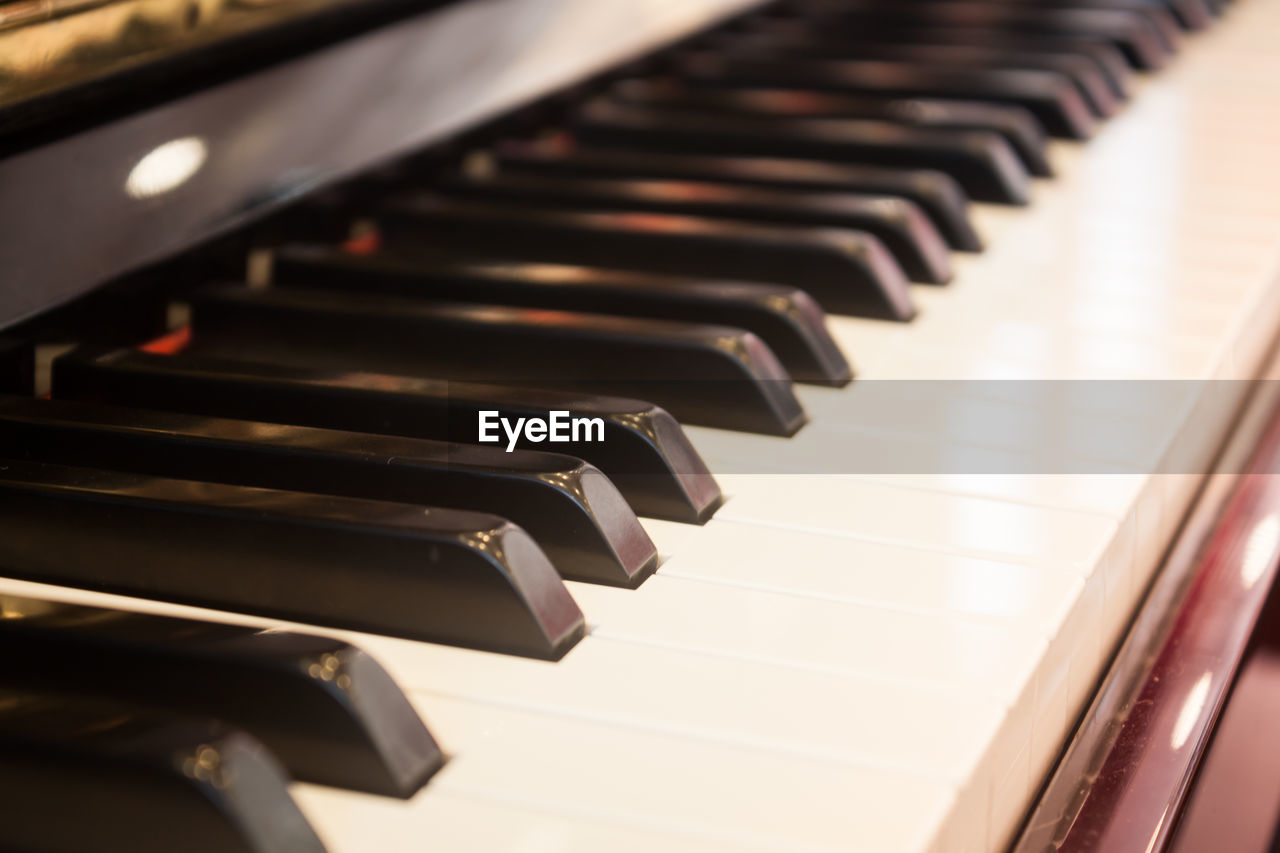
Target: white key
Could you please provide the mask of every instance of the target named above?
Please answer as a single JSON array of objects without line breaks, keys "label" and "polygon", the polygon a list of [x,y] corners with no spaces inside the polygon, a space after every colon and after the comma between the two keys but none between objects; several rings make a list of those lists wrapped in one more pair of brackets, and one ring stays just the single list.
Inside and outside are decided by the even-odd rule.
[{"label": "white key", "polygon": [[[652,833],[662,832],[746,848],[780,850],[889,849],[925,846],[938,831],[954,796],[948,787],[893,774],[870,772],[836,764],[615,727],[585,720],[569,720],[418,694],[414,701],[439,730],[453,735],[441,745],[454,756],[430,787],[409,804],[379,801],[380,811],[359,817],[430,829],[416,813],[439,795],[511,804]],[[348,802],[313,790],[302,793],[304,807],[311,806],[322,831],[334,820],[329,801]]]}]

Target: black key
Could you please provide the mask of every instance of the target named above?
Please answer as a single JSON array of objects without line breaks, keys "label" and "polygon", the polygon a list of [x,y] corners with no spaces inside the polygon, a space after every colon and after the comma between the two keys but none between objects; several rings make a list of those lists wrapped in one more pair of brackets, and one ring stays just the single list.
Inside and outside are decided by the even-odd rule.
[{"label": "black key", "polygon": [[598,101],[582,111],[575,120],[575,134],[588,144],[637,148],[667,153],[773,157],[883,166],[936,169],[952,176],[974,200],[1024,205],[1030,199],[1030,179],[1020,160],[1002,137],[993,133],[912,127],[886,122],[833,119],[779,119],[765,117],[693,114],[688,112],[623,106]]},{"label": "black key", "polygon": [[[1131,88],[1133,71],[1122,51],[1106,39],[1012,31],[930,25],[906,19],[897,21],[865,17],[857,17],[847,21],[828,19],[822,21],[820,32],[821,37],[876,40],[886,43],[904,43],[969,49],[977,45],[990,49],[1076,55],[1088,58],[1103,76],[1115,97],[1121,101],[1127,98]],[[808,22],[787,18],[761,15],[745,19],[741,26],[746,31],[815,33]]]},{"label": "black key", "polygon": [[839,228],[865,232],[882,241],[912,281],[941,284],[953,277],[947,245],[924,214],[910,201],[882,196],[815,193],[756,187],[739,187],[695,182],[627,179],[550,177],[518,174],[490,176],[440,176],[435,186],[437,191],[469,199],[482,199],[503,204],[613,212],[627,210],[745,221],[769,225],[799,225]]},{"label": "black key", "polygon": [[991,68],[948,68],[898,61],[805,59],[796,57],[754,58],[691,52],[675,59],[675,71],[683,79],[699,86],[802,89],[849,94],[986,101],[1020,107],[1031,113],[1050,135],[1072,139],[1089,139],[1096,126],[1096,118],[1069,77],[1052,71]]},{"label": "black key", "polygon": [[527,451],[505,453],[502,449],[115,407],[79,402],[0,398],[0,441],[17,458],[178,478],[483,512],[509,519],[529,532],[564,577],[634,588],[657,567],[658,553],[632,511],[606,477],[590,465],[572,457]]},{"label": "black key", "polygon": [[99,697],[172,713],[214,717],[245,730],[264,743],[296,779],[397,797],[412,796],[443,763],[443,754],[397,685],[372,657],[342,641],[315,636],[61,604],[0,595],[0,651],[6,662],[0,677],[0,688]]},{"label": "black key", "polygon": [[0,393],[29,394],[34,393],[34,346],[28,342],[14,338],[0,337]]},{"label": "black key", "polygon": [[589,393],[631,393],[655,401],[682,420],[709,426],[791,436],[806,420],[786,372],[766,345],[751,333],[729,327],[574,313],[302,290],[221,288],[191,294],[193,353],[305,367],[364,370],[463,381],[515,381]]},{"label": "black key", "polygon": [[10,460],[0,461],[0,565],[13,577],[337,627],[554,659],[561,657],[584,633],[583,617],[547,559],[524,531],[496,516],[399,504],[304,494]]},{"label": "black key", "polygon": [[[417,438],[476,443],[479,412],[494,411],[511,422],[561,409],[605,421],[605,441],[561,444],[563,451],[596,464],[617,485],[638,513],[658,518],[695,523],[705,522],[723,501],[720,489],[677,422],[663,409],[643,401],[572,394],[536,389],[479,385],[373,374],[318,371],[260,364],[213,361],[184,354],[168,357],[135,351],[79,348],[54,360],[52,376],[55,397],[210,415]],[[541,445],[522,439],[519,448],[538,449]]]},{"label": "black key", "polygon": [[1002,135],[1032,175],[1051,177],[1052,170],[1047,158],[1045,136],[1037,121],[1024,109],[981,102],[952,101],[840,95],[802,90],[688,88],[667,80],[632,79],[621,82],[610,90],[610,97],[622,103],[665,109],[792,118],[868,119],[950,130],[992,132]]},{"label": "black key", "polygon": [[796,29],[781,28],[777,33],[735,33],[727,32],[712,34],[699,44],[716,51],[745,57],[760,56],[781,56],[833,60],[888,60],[944,68],[973,69],[1023,69],[1053,72],[1064,75],[1071,81],[1094,115],[1099,118],[1113,117],[1121,105],[1106,78],[1093,60],[1084,55],[1062,52],[1021,50],[1006,46],[977,43],[970,45],[936,45],[891,41],[844,32],[833,35]]},{"label": "black key", "polygon": [[672,275],[786,284],[807,291],[828,311],[907,321],[914,315],[907,279],[882,243],[866,233],[806,227],[771,227],[697,218],[645,213],[592,213],[523,209],[418,195],[391,201],[376,214],[389,249],[407,251],[456,249],[491,257],[618,268]]},{"label": "black key", "polygon": [[825,27],[829,20],[841,20],[855,26],[865,21],[903,23],[968,31],[974,43],[982,43],[984,33],[992,31],[1106,40],[1122,51],[1131,65],[1142,70],[1153,70],[1163,67],[1172,52],[1159,31],[1142,15],[1127,10],[1104,8],[1072,9],[1031,7],[1024,5],[991,4],[961,0],[897,0],[888,4],[875,0],[794,0],[788,6],[800,9],[815,27]]},{"label": "black key", "polygon": [[39,851],[43,853],[258,853],[322,853],[325,849],[289,795],[281,768],[256,740],[243,733],[212,722],[152,714],[112,703],[90,703],[73,698],[6,691],[0,693],[0,791],[4,791],[4,819],[0,823],[0,847],[8,851]]},{"label": "black key", "polygon": [[972,252],[981,251],[982,245],[967,216],[968,198],[952,177],[934,170],[897,169],[858,165],[838,165],[813,161],[712,157],[694,155],[662,154],[607,148],[577,148],[564,144],[564,138],[532,143],[507,142],[485,155],[502,171],[540,174],[685,179],[724,184],[786,188],[808,191],[845,192],[897,196],[910,200],[926,213],[953,249]]},{"label": "black key", "polygon": [[[1009,3],[1034,7],[1081,9],[1111,8],[1140,12],[1163,33],[1169,26],[1167,15],[1184,30],[1202,30],[1212,22],[1213,14],[1210,4],[1204,0],[986,0],[986,2]],[[1152,15],[1153,11],[1160,14]]]},{"label": "black key", "polygon": [[759,336],[774,352],[796,381],[840,387],[852,379],[852,369],[826,328],[824,314],[808,294],[794,288],[753,282],[729,282],[685,279],[594,268],[538,264],[446,260],[397,256],[389,253],[357,254],[320,246],[286,246],[273,253],[272,283],[281,287],[324,288],[422,298],[566,310],[722,324],[745,329]]},{"label": "black key", "polygon": [[[1089,28],[1100,26],[1104,19],[1094,13],[1101,11],[1109,14],[1106,18],[1117,32],[1122,32],[1122,21],[1132,27],[1140,23],[1145,26],[1145,32],[1127,37],[1144,41],[1154,38],[1167,54],[1176,53],[1180,42],[1180,31],[1177,20],[1169,8],[1161,2],[1114,0],[1083,2],[1079,0],[1029,0],[1036,5],[1031,5],[1025,0],[979,0],[996,7],[1006,6],[1012,12],[1013,26],[1026,29],[1028,22],[1028,12],[1057,16],[1062,26],[1077,29],[1086,23]],[[938,3],[953,9],[955,0],[911,0],[924,5]],[[1000,19],[1010,17],[1006,14],[999,14]]]},{"label": "black key", "polygon": [[1168,8],[1176,17],[1183,28],[1192,31],[1200,31],[1206,29],[1212,24],[1215,13],[1211,0],[1123,0],[1124,5],[1135,4],[1158,3]]}]

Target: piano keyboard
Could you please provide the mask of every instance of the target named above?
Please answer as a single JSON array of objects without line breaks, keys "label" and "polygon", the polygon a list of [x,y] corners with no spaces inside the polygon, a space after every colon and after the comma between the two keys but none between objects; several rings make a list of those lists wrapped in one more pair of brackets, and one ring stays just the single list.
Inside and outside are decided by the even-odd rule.
[{"label": "piano keyboard", "polygon": [[[330,851],[984,851],[1008,847],[1142,596],[1236,412],[1188,405],[1155,429],[1133,401],[1070,413],[1079,435],[1122,433],[1141,420],[1143,444],[1081,472],[987,473],[1060,426],[1032,401],[992,382],[1246,380],[1263,373],[1280,316],[1280,182],[1272,153],[1280,140],[1279,2],[1240,0],[1202,32],[1215,2],[1114,4],[1147,13],[1085,14],[1083,1],[1034,21],[1028,3],[795,1],[685,44],[571,107],[552,135],[495,141],[456,170],[413,163],[356,187],[337,206],[365,235],[344,250],[279,248],[268,281],[183,291],[192,331],[133,353],[78,349],[53,367],[53,402],[3,401],[0,428],[32,458],[0,469],[10,579],[0,594],[333,637],[256,649],[275,635],[223,627],[226,673],[276,659],[325,683],[355,676],[368,702],[298,733],[279,718],[307,719],[307,688],[284,677],[268,689],[281,715],[209,691],[204,712],[255,733],[297,777],[288,792]],[[599,406],[617,437],[640,419],[663,439],[648,467],[583,444],[568,462],[527,441],[508,463],[502,447],[447,448],[459,431],[421,419],[438,387],[383,374],[553,387],[542,400]],[[935,423],[885,422],[880,396],[913,382],[948,393]],[[890,59],[856,34],[862,25],[889,44],[959,42],[938,58]],[[241,850],[317,849],[283,807],[272,839],[242,842]],[[1025,36],[1023,48],[987,57],[981,28],[997,18]],[[860,445],[921,464],[902,472],[848,463]],[[95,514],[102,502],[160,544],[130,544]],[[117,663],[167,673],[184,697],[193,691],[160,655],[144,662],[123,644]],[[203,737],[254,775],[252,749],[222,731]],[[592,395],[652,399],[681,421],[689,450],[663,415]],[[310,206],[282,226],[293,240],[334,212]],[[515,411],[530,392],[460,386]],[[39,523],[40,501],[77,519],[78,532]],[[423,731],[364,653],[387,669],[431,734]],[[889,96],[939,99],[885,119]],[[562,285],[544,302],[530,296],[539,276]],[[663,295],[676,275],[688,278],[689,298]],[[565,273],[614,261],[628,273]],[[1197,463],[1159,472],[1153,454]],[[101,406],[165,409],[132,418]],[[465,290],[486,307],[448,307]],[[794,322],[760,307],[781,298]],[[187,437],[165,446],[148,429]],[[741,291],[709,286],[733,274]]]}]

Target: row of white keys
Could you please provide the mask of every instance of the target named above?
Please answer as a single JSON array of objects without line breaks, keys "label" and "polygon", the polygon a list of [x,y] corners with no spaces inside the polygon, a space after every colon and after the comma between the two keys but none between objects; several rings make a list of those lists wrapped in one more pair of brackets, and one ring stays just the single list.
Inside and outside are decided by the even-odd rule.
[{"label": "row of white keys", "polygon": [[[805,451],[803,431],[789,452],[774,440],[696,431],[694,440],[718,469],[731,500],[706,527],[647,523],[667,561],[656,576],[635,592],[574,586],[593,633],[556,665],[364,635],[347,635],[380,658],[412,696],[453,760],[427,789],[408,803],[299,785],[298,800],[337,853],[428,849],[501,851],[809,849],[892,851],[991,849],[1003,842],[1062,737],[1174,522],[1182,494],[1159,479],[1136,476],[1047,478],[805,476],[759,473],[780,453]],[[1220,268],[1240,302],[1205,297],[1188,273],[1185,306],[1213,305],[1198,327],[1196,310],[1167,312],[1167,326],[1141,316],[1141,297],[1114,303],[1128,313],[1115,320],[1093,309],[1107,294],[1080,282],[1106,266],[1159,272],[1164,252],[1201,278],[1212,268],[1214,244],[1195,209],[1168,221],[1180,243],[1145,242],[1082,256],[1081,266],[1054,271],[1031,240],[1041,230],[1118,210],[1120,218],[1156,213],[1166,201],[1125,195],[1125,175],[1085,152],[1029,211],[989,217],[990,254],[968,260],[951,290],[919,291],[926,314],[912,327],[835,320],[865,378],[983,378],[1002,363],[1044,379],[1112,376],[1077,354],[1077,340],[1114,341],[1139,328],[1143,350],[1133,350],[1133,376],[1206,378],[1249,366],[1244,320],[1276,328],[1253,275],[1254,255]],[[1117,162],[1134,154],[1115,138],[1189,136],[1188,145],[1268,171],[1261,153],[1231,137],[1140,106],[1107,128],[1094,146]],[[1200,104],[1196,71],[1233,47],[1230,37],[1211,35],[1147,94]],[[1224,168],[1217,198],[1229,207],[1236,186],[1255,208],[1268,203],[1255,184],[1280,178]],[[805,391],[817,431],[855,429],[832,423],[856,387],[844,392]],[[1167,181],[1200,178],[1194,158],[1163,164]],[[1254,1],[1221,29],[1239,29],[1276,7]],[[1016,291],[1026,283],[1052,298],[1052,311]],[[51,596],[106,603],[113,597],[46,589]],[[973,329],[1012,330],[990,349]],[[129,600],[131,607],[163,612],[199,612]],[[1124,423],[1124,412],[1099,412],[1097,423]],[[1105,193],[1089,181],[1096,174],[1117,185]],[[0,588],[31,592],[38,587],[5,583]]]}]

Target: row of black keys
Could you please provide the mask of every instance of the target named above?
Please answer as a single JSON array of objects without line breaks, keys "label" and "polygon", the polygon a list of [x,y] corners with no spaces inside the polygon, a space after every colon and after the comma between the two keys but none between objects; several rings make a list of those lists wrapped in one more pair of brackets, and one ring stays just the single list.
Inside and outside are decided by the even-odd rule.
[{"label": "row of black keys", "polygon": [[[1,558],[14,576],[548,658],[564,655],[584,629],[560,576],[633,587],[656,568],[657,556],[634,513],[698,523],[720,504],[720,491],[673,418],[647,398],[688,422],[788,435],[805,422],[790,381],[843,385],[853,372],[825,330],[822,310],[905,321],[914,314],[905,280],[942,284],[950,278],[948,251],[982,248],[966,216],[966,197],[1017,205],[1027,200],[1029,175],[1049,175],[1043,134],[1083,138],[1124,99],[1131,69],[1159,68],[1178,41],[1174,25],[1198,29],[1218,8],[1205,0],[1005,0],[999,2],[796,0],[691,43],[573,112],[570,123],[544,138],[495,146],[473,170],[396,175],[428,191],[359,193],[338,213],[374,219],[384,250],[371,255],[314,247],[277,250],[271,289],[213,288],[190,293],[193,345],[180,355],[78,349],[54,363],[54,401],[0,400],[0,432],[19,458],[0,464]],[[299,778],[407,797],[442,763],[438,748],[390,679],[361,652],[332,640],[5,600],[0,643],[23,651],[0,697],[0,787],[23,791],[6,844],[83,850],[86,831],[140,850],[134,825],[164,815],[189,849],[319,849],[319,844],[283,791],[281,770],[238,730],[133,710],[135,705],[220,719],[253,733]],[[559,410],[603,418],[607,440],[559,447],[571,456],[475,447],[476,418],[483,409],[514,419]],[[54,820],[70,789],[104,804],[80,823]],[[163,828],[150,834],[155,849],[173,849]],[[70,684],[95,702],[57,698]]]}]

